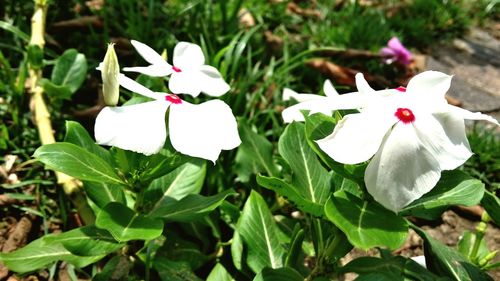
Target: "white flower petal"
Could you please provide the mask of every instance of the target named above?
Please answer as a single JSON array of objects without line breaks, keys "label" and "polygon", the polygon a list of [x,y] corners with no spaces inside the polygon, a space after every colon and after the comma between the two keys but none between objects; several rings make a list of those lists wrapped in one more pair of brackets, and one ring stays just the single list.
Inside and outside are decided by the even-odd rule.
[{"label": "white flower petal", "polygon": [[131,72],[135,72],[143,74],[154,77],[162,77],[167,76],[173,73],[172,67],[170,65],[166,66],[160,65],[149,65],[151,66],[143,67],[127,67],[123,68],[123,71]]},{"label": "white flower petal", "polygon": [[163,59],[161,55],[157,53],[154,49],[145,44],[135,40],[131,40],[131,42],[134,47],[137,51],[147,62],[151,64],[160,66],[165,65],[169,66],[169,64]]},{"label": "white flower petal", "polygon": [[155,99],[161,100],[164,96],[158,94],[145,87],[139,83],[132,79],[120,73],[119,78],[119,82],[121,86],[128,90],[150,98]]},{"label": "white flower petal", "polygon": [[323,139],[316,141],[320,148],[333,159],[338,162],[348,164],[357,164],[368,160],[377,152],[385,135],[397,121],[396,117],[379,112],[374,114],[368,113],[347,114],[336,126],[332,134]]},{"label": "white flower petal", "polygon": [[463,119],[456,115],[443,113],[434,115],[434,117],[425,115],[417,117],[413,123],[418,137],[423,146],[430,152],[439,163],[441,170],[452,170],[462,165],[472,155],[465,131],[465,127]]},{"label": "white flower petal", "polygon": [[323,96],[314,94],[302,93],[298,93],[293,90],[288,88],[283,88],[282,98],[284,101],[288,101],[292,99],[296,100],[298,102],[302,102],[326,98]]},{"label": "white flower petal", "polygon": [[473,120],[482,120],[486,121],[499,125],[498,120],[497,120],[491,116],[477,112],[472,112],[468,110],[451,105],[447,105],[447,106],[446,110],[455,114],[459,116],[464,119]]},{"label": "white flower petal", "polygon": [[204,65],[199,68],[200,73],[199,75],[200,79],[198,83],[199,83],[201,87],[201,91],[206,94],[213,97],[218,97],[223,95],[229,91],[230,87],[225,81],[218,70],[210,65]]},{"label": "white flower petal", "polygon": [[181,72],[175,72],[170,76],[168,87],[172,93],[177,94],[188,94],[196,98],[201,92],[201,86],[200,79],[201,81],[201,76],[198,71],[183,71]]},{"label": "white flower petal", "polygon": [[106,107],[97,115],[95,126],[95,137],[98,144],[113,146],[132,151],[149,155],[156,153],[162,148],[165,142],[166,136],[165,113],[170,103],[159,101],[153,101],[144,103],[126,106],[116,107]]},{"label": "white flower petal", "polygon": [[327,79],[324,83],[323,86],[323,90],[326,96],[329,97],[334,97],[340,95],[334,87],[331,81]]},{"label": "white flower petal", "polygon": [[[300,103],[287,108],[281,113],[285,123],[290,123],[294,121],[301,122],[305,121],[304,117],[301,110],[309,110],[309,115],[320,112],[326,115],[331,115],[333,110],[335,109],[330,99],[326,97],[314,95],[310,95],[315,97],[314,98]],[[304,96],[306,94],[300,94],[300,96]]]},{"label": "white flower petal", "polygon": [[356,86],[359,92],[363,94],[369,94],[375,92],[375,90],[370,87],[368,83],[365,79],[363,74],[361,73],[357,73],[355,76],[355,78]]},{"label": "white flower petal", "polygon": [[215,162],[220,154],[221,150],[229,150],[238,146],[241,142],[238,133],[236,120],[229,106],[222,101],[218,100],[212,100],[204,103],[195,105],[184,101],[180,104],[171,105],[169,119],[169,134],[172,145],[177,151],[190,156],[207,159]]},{"label": "white flower petal", "polygon": [[205,60],[204,55],[201,49],[198,45],[192,43],[184,42],[180,42],[174,47],[173,62],[174,66],[178,68],[182,71],[189,70],[193,70],[204,64]]},{"label": "white flower petal", "polygon": [[436,71],[425,71],[413,77],[409,82],[406,88],[406,94],[413,97],[417,100],[428,106],[433,104],[429,104],[430,101],[436,101],[445,102],[445,95],[449,88],[450,88],[452,76]]},{"label": "white flower petal", "polygon": [[378,202],[388,209],[397,212],[432,189],[439,180],[441,171],[439,163],[429,151],[425,149],[420,142],[413,126],[409,124],[404,124],[400,122],[395,125],[392,130],[384,139],[380,148],[373,158],[370,162],[365,172],[365,183],[368,191],[374,198]]}]

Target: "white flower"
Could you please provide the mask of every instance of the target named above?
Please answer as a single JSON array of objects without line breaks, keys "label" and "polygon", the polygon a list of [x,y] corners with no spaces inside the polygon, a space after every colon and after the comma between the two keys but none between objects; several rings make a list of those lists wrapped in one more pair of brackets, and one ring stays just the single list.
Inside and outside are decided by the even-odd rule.
[{"label": "white flower", "polygon": [[152,65],[145,67],[127,67],[122,70],[137,72],[150,76],[159,77],[170,76],[168,88],[175,94],[189,94],[196,98],[202,92],[208,95],[216,97],[223,95],[230,89],[229,85],[226,83],[217,69],[211,66],[205,64],[205,59],[202,50],[198,45],[186,42],[180,42],[174,47],[173,62],[173,66],[166,62],[161,55],[145,44],[131,39],[132,44],[142,57]]},{"label": "white flower", "polygon": [[370,88],[360,73],[356,76],[359,94],[341,95],[337,97],[339,104],[346,105],[341,99],[349,99],[348,96],[353,95],[351,108],[359,108],[360,113],[346,115],[336,126],[332,134],[323,139],[317,141],[320,148],[332,158],[338,162],[349,164],[361,163],[372,158],[365,172],[365,182],[368,192],[380,203],[387,208],[397,212],[432,189],[438,181],[442,170],[452,170],[463,164],[472,154],[465,132],[464,119],[485,120],[498,124],[496,120],[486,115],[471,112],[448,104],[444,96],[450,85],[452,76],[437,71],[427,71],[412,78],[406,89],[377,92]]},{"label": "white flower", "polygon": [[[325,80],[323,87],[323,90],[326,96],[310,94],[300,94],[290,89],[286,88],[283,91],[283,100],[287,101],[293,98],[300,103],[289,107],[282,111],[282,116],[285,123],[290,123],[294,121],[300,122],[305,121],[304,117],[301,111],[305,110],[309,111],[309,115],[316,113],[322,113],[327,115],[331,115],[333,111],[344,109],[360,109],[371,102],[371,100],[386,96],[395,91],[394,89],[378,91],[375,93],[355,92],[339,95],[329,80]],[[357,84],[364,83],[368,85],[364,79],[358,79],[359,75],[356,80]]]},{"label": "white flower", "polygon": [[120,73],[119,79],[121,86],[131,91],[153,99],[153,101],[137,104],[118,107],[105,107],[97,117],[95,125],[95,135],[97,143],[104,145],[108,145],[149,155],[156,153],[163,147],[167,136],[166,132],[165,115],[170,108],[168,122],[170,141],[176,150],[187,155],[207,159],[215,162],[222,150],[229,150],[238,146],[241,142],[238,133],[236,120],[229,106],[220,100],[213,100],[199,104],[192,104],[180,99],[178,95],[154,92]]}]

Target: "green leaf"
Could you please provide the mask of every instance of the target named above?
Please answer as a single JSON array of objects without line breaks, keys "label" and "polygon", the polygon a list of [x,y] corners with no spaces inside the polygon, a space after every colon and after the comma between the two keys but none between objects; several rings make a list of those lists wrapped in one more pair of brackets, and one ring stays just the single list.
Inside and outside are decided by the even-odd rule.
[{"label": "green leaf", "polygon": [[410,259],[399,256],[395,256],[387,259],[383,259],[374,257],[361,257],[353,260],[340,269],[340,273],[354,272],[363,276],[366,275],[365,280],[387,280],[385,279],[369,279],[368,274],[379,274],[387,278],[391,277],[394,279],[386,279],[389,280],[406,280],[415,278],[420,281],[432,281],[439,280],[440,278],[417,263]]},{"label": "green leaf", "polygon": [[285,261],[285,265],[286,267],[297,268],[302,264],[303,264],[303,256],[301,256],[302,250],[302,245],[304,241],[305,233],[303,229],[300,229],[300,226],[297,224],[294,230],[294,233],[292,234],[291,241],[288,252],[286,255]]},{"label": "green leaf", "polygon": [[153,264],[155,269],[157,270],[161,280],[164,281],[184,281],[188,280],[193,281],[201,281],[201,279],[195,275],[187,262],[179,261],[172,261],[165,258],[156,258]]},{"label": "green leaf", "polygon": [[462,235],[462,236],[458,243],[458,251],[472,263],[475,258],[477,262],[482,258],[489,254],[489,251],[485,239],[481,239],[477,253],[477,256],[472,256],[472,252],[474,243],[477,238],[476,233],[471,232],[466,230]]},{"label": "green leaf", "polygon": [[241,271],[242,270],[244,265],[244,261],[246,258],[244,255],[244,248],[242,239],[240,234],[239,234],[236,229],[233,233],[233,236],[231,246],[231,255],[232,261],[236,268]]},{"label": "green leaf", "polygon": [[297,189],[293,186],[280,179],[271,177],[266,177],[259,175],[257,177],[257,183],[261,186],[268,189],[272,190],[278,194],[279,194],[296,205],[299,209],[314,216],[319,217],[323,216],[323,205],[308,200],[300,194],[298,193]]},{"label": "green leaf", "polygon": [[253,189],[244,207],[239,221],[237,226],[237,230],[246,244],[248,249],[248,266],[256,273],[260,272],[264,267],[279,268],[283,266],[284,250],[279,242],[278,232],[279,230],[274,220],[270,211],[261,195],[255,191]]},{"label": "green leaf", "polygon": [[212,270],[208,276],[206,280],[207,281],[233,281],[234,279],[232,277],[224,267],[222,264],[218,263],[217,263]]},{"label": "green leaf", "polygon": [[55,84],[49,80],[44,78],[40,80],[40,84],[43,88],[45,93],[50,97],[56,99],[64,99],[68,100],[71,99],[72,93],[68,86],[64,85],[59,85]]},{"label": "green leaf", "polygon": [[162,218],[168,221],[190,222],[198,219],[208,214],[220,205],[227,196],[237,194],[231,189],[230,189],[215,195],[206,197],[198,194],[190,194],[180,200],[168,197],[156,208],[152,210],[149,214],[151,217]]},{"label": "green leaf", "polygon": [[282,268],[279,268],[275,269],[269,268],[265,268],[252,280],[255,281],[304,281],[304,277],[297,272],[297,271],[292,268],[286,267]]},{"label": "green leaf", "polygon": [[328,219],[334,223],[340,230],[345,233],[350,243],[359,248],[366,250],[373,247],[381,246],[385,246],[391,249],[395,249],[402,245],[406,239],[408,228],[406,221],[401,217],[373,202],[364,201],[357,197],[345,191],[337,191],[325,205],[325,213]]},{"label": "green leaf", "polygon": [[64,141],[77,145],[100,157],[108,162],[106,163],[113,164],[112,160],[111,155],[109,151],[100,146],[96,144],[94,140],[89,134],[85,128],[77,122],[73,121],[66,121],[65,125],[66,127],[66,133]]},{"label": "green leaf", "polygon": [[74,49],[67,49],[56,61],[56,63],[52,72],[51,79],[51,83],[61,86],[67,86],[71,93],[76,92],[81,85],[85,79],[86,74],[87,70],[87,62],[85,56]]},{"label": "green leaf", "polygon": [[290,166],[293,172],[292,185],[296,187],[299,194],[304,198],[314,203],[323,204],[327,199],[330,194],[330,175],[321,164],[312,150],[309,146],[305,137],[305,132],[304,125],[300,123],[290,123],[279,140],[279,153],[287,162]]},{"label": "green leaf", "polygon": [[153,218],[136,213],[131,209],[124,205],[116,202],[112,202],[105,206],[98,215],[95,222],[97,227],[104,229],[110,232],[115,239],[121,242],[124,242],[132,240],[150,240],[160,236],[163,230],[163,222],[159,219]]},{"label": "green leaf", "polygon": [[258,173],[265,173],[271,176],[277,176],[279,173],[277,168],[273,161],[273,146],[266,138],[254,132],[250,126],[242,120],[238,121],[239,128],[239,132],[242,142],[238,149],[236,156],[236,166],[235,168],[238,174],[238,179],[243,182],[248,182],[251,175],[254,175]]},{"label": "green leaf", "polygon": [[116,251],[125,245],[119,243],[105,230],[96,228],[95,226],[91,225],[71,230],[72,231],[65,232],[55,236],[46,237],[45,242],[50,243],[62,243],[63,246],[74,255],[83,256],[95,256],[106,255],[115,251]]},{"label": "green leaf", "polygon": [[4,21],[0,21],[0,28],[10,32],[12,33],[19,38],[26,42],[27,42],[30,40],[30,36],[11,23]]},{"label": "green leaf", "polygon": [[412,227],[424,241],[424,250],[427,268],[434,273],[440,276],[446,276],[458,281],[464,281],[469,280],[471,281],[494,280],[475,266],[466,260],[468,259],[455,250],[434,239],[423,231],[423,230],[417,227]]},{"label": "green leaf", "polygon": [[456,170],[454,171],[443,171],[441,178],[436,187],[422,197],[413,202],[401,211],[401,215],[405,216],[410,215],[419,217],[430,220],[438,218],[451,205],[461,205],[470,206],[477,205],[483,197],[484,191],[484,184],[480,181],[460,171]]},{"label": "green leaf", "polygon": [[116,174],[111,166],[104,160],[98,156],[74,144],[62,142],[64,143],[56,143],[40,146],[35,152],[33,156],[50,168],[54,170],[59,171],[76,178],[83,180],[121,184],[124,184]]},{"label": "green leaf", "polygon": [[481,201],[481,204],[485,209],[488,214],[491,218],[497,225],[498,226],[500,226],[500,200],[495,194],[488,191],[485,191],[484,196]]},{"label": "green leaf", "polygon": [[92,281],[109,281],[113,277],[114,280],[125,280],[132,266],[132,264],[126,255],[120,255],[119,256],[115,256],[109,260],[101,271],[97,274],[93,276]]},{"label": "green leaf", "polygon": [[103,182],[84,181],[83,184],[86,196],[100,208],[104,208],[108,203],[115,202],[126,204],[126,200],[124,191],[123,186],[115,184]]},{"label": "green leaf", "polygon": [[33,271],[43,268],[56,261],[66,261],[78,267],[83,267],[95,262],[103,258],[103,255],[99,256],[82,257],[74,255],[63,246],[63,244],[58,242],[56,234],[51,234],[38,239],[30,243],[26,246],[11,253],[0,253],[0,262],[4,263],[9,270],[21,273]]},{"label": "green leaf", "polygon": [[206,171],[206,161],[198,159],[193,159],[188,162],[176,168],[176,169],[165,175],[152,181],[150,185],[144,193],[144,208],[152,213],[166,202],[165,201],[173,199],[179,200],[188,195],[199,193],[204,182]]}]

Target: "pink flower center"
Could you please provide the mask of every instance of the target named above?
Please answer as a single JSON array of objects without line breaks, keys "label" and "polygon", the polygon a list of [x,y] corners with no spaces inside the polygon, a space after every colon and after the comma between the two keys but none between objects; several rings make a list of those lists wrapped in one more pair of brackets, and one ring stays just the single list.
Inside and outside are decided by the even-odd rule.
[{"label": "pink flower center", "polygon": [[172,103],[173,104],[181,104],[182,102],[182,101],[177,95],[173,94],[170,94],[165,96],[165,100]]},{"label": "pink flower center", "polygon": [[178,73],[181,72],[183,71],[181,69],[174,66],[172,66],[172,70]]},{"label": "pink flower center", "polygon": [[415,117],[413,113],[410,109],[406,108],[398,108],[396,112],[395,111],[395,116],[401,121],[405,124],[408,124],[414,121],[415,121]]},{"label": "pink flower center", "polygon": [[406,87],[399,86],[401,87],[397,87],[396,90],[400,92],[406,92]]}]

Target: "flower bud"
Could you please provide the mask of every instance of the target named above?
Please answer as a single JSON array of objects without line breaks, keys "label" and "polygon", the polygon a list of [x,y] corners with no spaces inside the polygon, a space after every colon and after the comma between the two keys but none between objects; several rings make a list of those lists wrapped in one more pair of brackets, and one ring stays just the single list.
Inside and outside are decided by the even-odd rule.
[{"label": "flower bud", "polygon": [[119,95],[119,78],[120,70],[117,57],[114,48],[114,43],[109,43],[106,54],[102,63],[100,66],[101,70],[101,74],[103,83],[103,95],[105,104],[109,106],[114,106],[118,103]]}]

